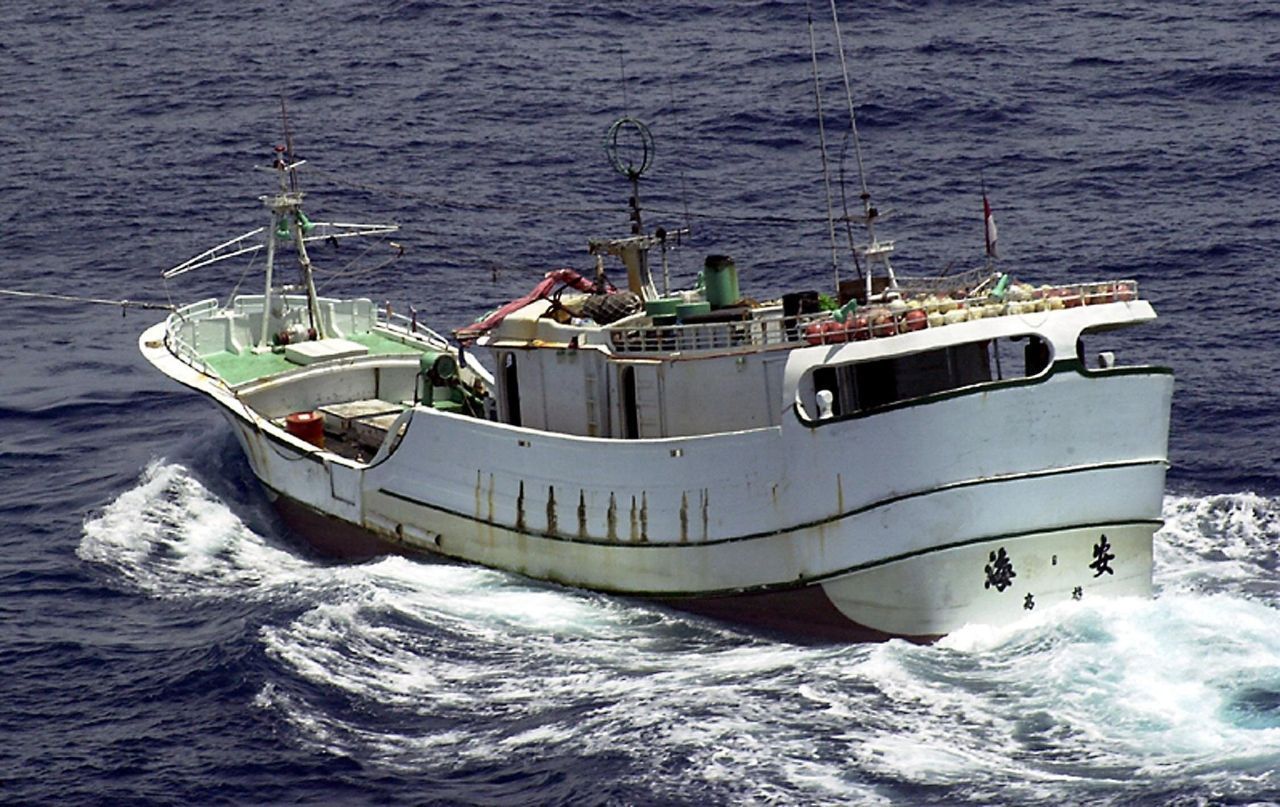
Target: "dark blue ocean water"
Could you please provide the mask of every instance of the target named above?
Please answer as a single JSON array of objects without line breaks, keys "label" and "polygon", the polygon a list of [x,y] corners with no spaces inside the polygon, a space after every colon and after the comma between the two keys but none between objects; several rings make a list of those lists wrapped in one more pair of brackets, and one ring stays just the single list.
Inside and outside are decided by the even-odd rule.
[{"label": "dark blue ocean water", "polygon": [[[981,262],[980,182],[985,181],[999,221],[1003,265],[1030,282],[1135,277],[1160,314],[1157,323],[1111,341],[1123,360],[1168,364],[1178,373],[1166,514],[1156,551],[1157,598],[1044,612],[1008,629],[966,629],[938,646],[804,647],[635,603],[540,585],[494,571],[393,559],[354,566],[319,562],[278,524],[216,412],[145,366],[135,340],[155,313],[0,298],[0,803],[912,803],[1244,803],[1280,801],[1280,511],[1276,259],[1279,254],[1280,13],[1269,2],[893,2],[843,8],[868,177],[903,272],[925,274]],[[271,145],[281,141],[278,96],[285,95],[315,217],[399,221],[407,258],[358,284],[447,330],[526,289],[551,267],[590,268],[585,239],[624,231],[626,183],[608,170],[600,144],[609,122],[628,112],[650,122],[659,152],[643,189],[651,223],[694,224],[694,243],[672,265],[686,283],[710,251],[735,255],[747,290],[762,298],[796,284],[825,285],[829,270],[804,2],[635,4],[386,2],[355,9],[334,0],[235,9],[212,3],[109,2],[59,8],[12,0],[0,5],[0,287],[115,299],[188,300],[229,291],[241,267],[213,268],[162,284],[161,270],[259,223]],[[830,143],[839,152],[847,123],[829,26],[818,16]],[[346,268],[355,249],[317,258],[322,268]],[[327,291],[350,290],[334,270]]]}]

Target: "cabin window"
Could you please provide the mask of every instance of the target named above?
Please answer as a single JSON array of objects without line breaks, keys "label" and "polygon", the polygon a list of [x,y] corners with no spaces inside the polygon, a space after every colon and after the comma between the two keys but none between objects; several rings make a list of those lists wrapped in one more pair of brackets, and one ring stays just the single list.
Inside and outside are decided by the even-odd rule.
[{"label": "cabin window", "polygon": [[1142,335],[1126,329],[1118,329],[1111,324],[1088,329],[1081,333],[1076,344],[1076,357],[1084,368],[1089,369],[1104,370],[1114,368],[1117,364],[1117,352],[1126,352],[1140,343]]},{"label": "cabin window", "polygon": [[518,375],[516,356],[511,352],[507,352],[503,358],[502,379],[502,393],[507,423],[517,426],[522,425],[521,418]]},{"label": "cabin window", "polygon": [[[983,340],[912,354],[876,360],[816,367],[811,373],[812,397],[806,400],[806,407],[814,418],[820,417],[816,400],[819,392],[825,391],[831,394],[831,417],[847,416],[956,389],[1003,379],[1009,371],[1016,373],[1018,362],[1012,340]],[[1031,376],[1042,372],[1049,366],[1050,352],[1048,344],[1035,337],[1020,337],[1024,375]]]}]

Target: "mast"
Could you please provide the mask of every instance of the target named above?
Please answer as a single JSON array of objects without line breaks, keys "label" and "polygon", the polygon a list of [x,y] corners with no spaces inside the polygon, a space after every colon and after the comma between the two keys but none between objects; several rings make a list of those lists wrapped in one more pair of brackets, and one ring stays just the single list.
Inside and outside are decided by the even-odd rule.
[{"label": "mast", "polygon": [[270,212],[270,225],[266,232],[266,262],[262,330],[256,350],[265,351],[271,349],[271,309],[276,242],[277,238],[287,238],[292,241],[298,257],[307,303],[309,327],[314,330],[318,339],[325,338],[322,319],[319,314],[312,267],[305,245],[305,236],[314,226],[301,210],[304,192],[297,190],[296,170],[306,161],[289,162],[285,160],[286,147],[277,145],[274,166],[279,178],[279,192],[273,196],[259,197]]},{"label": "mast", "polygon": [[817,57],[812,15],[810,12],[808,21],[815,92],[815,99],[819,133],[821,158],[826,196],[831,253],[831,261],[834,278],[835,294],[839,296],[840,280],[837,251],[832,189],[827,153]]},{"label": "mast", "polygon": [[850,118],[850,124],[861,188],[861,197],[863,204],[863,218],[868,234],[868,244],[861,250],[867,260],[866,289],[867,300],[871,299],[873,290],[873,266],[880,263],[887,279],[886,291],[896,290],[898,285],[888,257],[893,251],[893,241],[880,242],[876,239],[874,222],[880,213],[871,203],[856,123],[856,116],[846,59],[835,0],[830,0],[834,31],[837,43]]},{"label": "mast", "polygon": [[[631,186],[629,202],[631,223],[631,238],[612,241],[609,251],[616,251],[628,270],[628,288],[646,300],[658,299],[658,295],[649,266],[649,250],[659,242],[665,249],[666,231],[659,237],[649,236],[643,229],[639,193],[639,179],[650,166],[655,150],[653,138],[647,126],[637,119],[628,116],[616,120],[607,131],[604,142],[604,149],[614,170],[628,179]],[[623,132],[633,132],[640,149],[638,162],[623,153],[620,137]]]},{"label": "mast", "polygon": [[[278,241],[290,241],[298,258],[307,304],[308,328],[314,330],[314,338],[321,339],[329,336],[321,316],[312,263],[306,245],[310,242],[322,240],[335,243],[340,239],[364,236],[387,236],[398,230],[398,225],[348,222],[312,222],[301,209],[305,193],[298,189],[297,170],[307,162],[293,159],[290,136],[288,145],[275,147],[272,165],[255,167],[277,173],[277,193],[259,197],[269,214],[268,225],[232,238],[164,272],[162,276],[167,280],[197,269],[233,258],[254,255],[265,247],[266,264],[262,301],[262,325],[253,352],[272,351],[273,300],[278,296],[275,284]],[[291,287],[285,286],[280,289],[281,294]],[[402,254],[404,250],[393,244]],[[274,322],[283,322],[279,316]]]},{"label": "mast", "polygon": [[[268,203],[270,214],[269,226],[266,230],[265,284],[263,298],[261,335],[255,349],[261,351],[270,350],[270,318],[276,239],[276,233],[281,222],[280,213]],[[286,190],[283,169],[285,164],[281,154],[283,147],[277,146],[275,159],[273,165],[280,173],[280,193],[284,194]],[[265,202],[269,197],[259,197]]]}]

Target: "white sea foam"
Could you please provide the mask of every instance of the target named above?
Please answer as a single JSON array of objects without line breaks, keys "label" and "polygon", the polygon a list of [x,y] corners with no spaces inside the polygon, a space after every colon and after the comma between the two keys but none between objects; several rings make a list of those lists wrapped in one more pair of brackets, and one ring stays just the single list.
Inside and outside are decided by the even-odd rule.
[{"label": "white sea foam", "polygon": [[1173,783],[1224,794],[1270,781],[1280,763],[1280,614],[1266,587],[1280,521],[1275,501],[1252,495],[1168,498],[1165,529],[1157,536],[1157,598],[1084,601],[1036,611],[1012,626],[967,626],[931,648],[896,642],[872,646],[804,647],[771,641],[635,602],[537,584],[496,571],[391,558],[354,566],[318,566],[277,547],[249,529],[181,466],[156,462],[138,484],[86,524],[80,556],[110,565],[141,589],[155,595],[292,596],[306,607],[260,629],[260,641],[283,675],[262,688],[256,704],[285,720],[298,742],[319,750],[418,772],[516,760],[626,754],[634,787],[677,801],[702,787],[733,800],[877,803],[899,800],[919,786],[942,786],[978,801],[1026,801]]},{"label": "white sea foam", "polygon": [[87,519],[77,554],[83,559],[111,566],[125,579],[148,593],[165,596],[200,595],[242,595],[295,583],[312,572],[312,565],[292,554],[269,544],[245,525],[241,519],[182,466],[157,459],[148,465],[138,485],[121,494],[98,514]]},{"label": "white sea foam", "polygon": [[[1087,788],[1154,786],[1183,778],[1227,794],[1237,781],[1267,776],[1280,760],[1280,713],[1252,709],[1247,699],[1253,689],[1280,693],[1280,620],[1273,605],[1228,588],[1261,572],[1257,557],[1276,536],[1275,503],[1248,496],[1168,500],[1158,578],[1164,594],[1155,600],[1128,599],[1064,604],[999,628],[972,625],[930,648],[896,642],[870,647],[810,648],[753,640],[662,612],[615,600],[527,585],[505,576],[433,582],[420,564],[375,565],[369,570],[399,583],[336,621],[318,608],[264,636],[272,653],[300,674],[372,702],[389,703],[449,727],[379,745],[395,765],[421,766],[426,747],[460,762],[536,751],[580,756],[619,750],[650,766],[653,786],[662,787],[662,771],[679,759],[685,784],[698,781],[745,799],[872,802],[895,798],[891,787],[865,785],[868,776],[905,786],[936,785],[962,788],[976,799],[1035,800]],[[1211,583],[1212,595],[1182,588],[1191,567],[1201,588]],[[427,647],[432,625],[459,632]],[[677,645],[664,644],[673,630],[694,631]],[[341,663],[325,660],[339,641],[345,654]]]},{"label": "white sea foam", "polygon": [[1280,582],[1275,573],[1280,564],[1277,557],[1277,539],[1280,535],[1280,501],[1251,493],[1192,496],[1167,497],[1164,506],[1165,527],[1158,533],[1156,544],[1156,581],[1160,590],[1201,591],[1240,590],[1238,584],[1249,583],[1251,589],[1260,585],[1271,595],[1280,594]]}]

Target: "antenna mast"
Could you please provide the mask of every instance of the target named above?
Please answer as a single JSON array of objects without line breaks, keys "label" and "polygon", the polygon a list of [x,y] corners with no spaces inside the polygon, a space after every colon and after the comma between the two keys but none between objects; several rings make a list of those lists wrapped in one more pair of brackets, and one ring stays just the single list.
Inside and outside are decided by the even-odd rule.
[{"label": "antenna mast", "polygon": [[815,93],[815,99],[820,141],[820,150],[827,204],[832,268],[837,298],[839,294],[840,279],[838,262],[831,181],[825,138],[825,132],[814,31],[812,14],[810,10],[808,17],[808,25],[811,47]]},{"label": "antenna mast", "polygon": [[[281,94],[280,99],[283,131],[285,136],[285,157],[288,164],[294,163],[294,151],[292,138],[287,115],[287,109],[285,96]],[[291,184],[291,191],[298,192],[298,186],[296,174],[290,172]]]},{"label": "antenna mast", "polygon": [[874,235],[872,219],[873,215],[860,146],[860,141],[857,130],[855,110],[852,95],[846,59],[835,0],[830,0],[834,28],[842,70],[843,79],[850,116],[851,129],[861,188],[861,196],[864,206],[864,212],[871,240],[874,241]]},{"label": "antenna mast", "polygon": [[266,231],[266,272],[263,302],[263,317],[261,334],[256,350],[263,351],[271,349],[270,329],[273,288],[272,283],[277,239],[290,239],[293,243],[298,257],[307,304],[308,323],[316,339],[323,339],[327,336],[319,311],[312,266],[305,244],[305,236],[316,227],[302,211],[303,193],[298,190],[297,169],[306,162],[294,159],[292,138],[289,128],[285,98],[281,96],[281,114],[286,144],[275,148],[276,154],[272,167],[279,174],[279,192],[274,196],[259,197],[270,212],[270,224]]},{"label": "antenna mast", "polygon": [[872,268],[876,263],[882,264],[886,278],[886,288],[892,290],[897,288],[897,282],[888,258],[893,249],[893,242],[879,243],[875,235],[874,220],[880,214],[871,203],[856,123],[856,116],[848,70],[835,0],[830,0],[833,23],[841,64],[847,103],[849,110],[851,131],[861,186],[861,198],[863,202],[863,216],[868,234],[868,243],[863,251],[868,263],[866,278],[867,299],[871,299],[873,291]]}]

